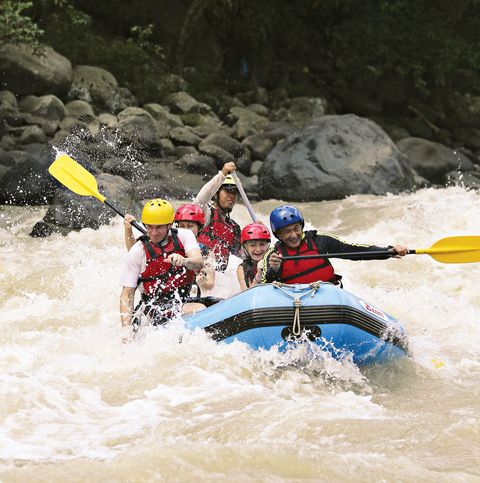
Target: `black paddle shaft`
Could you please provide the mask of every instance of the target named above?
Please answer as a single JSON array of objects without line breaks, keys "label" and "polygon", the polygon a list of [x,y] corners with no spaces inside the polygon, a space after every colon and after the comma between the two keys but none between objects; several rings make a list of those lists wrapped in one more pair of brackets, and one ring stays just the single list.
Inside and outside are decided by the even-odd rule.
[{"label": "black paddle shaft", "polygon": [[[147,233],[144,227],[143,227],[136,222],[134,221],[133,221],[129,223],[143,234],[147,234]],[[125,218],[125,214],[120,211],[115,207],[109,203],[105,200],[104,203],[123,218]]]},{"label": "black paddle shaft", "polygon": [[373,251],[356,252],[336,253],[330,253],[310,255],[302,255],[286,256],[282,256],[282,260],[286,261],[289,260],[303,260],[321,258],[352,258],[360,256],[364,259],[370,257],[374,257],[380,255],[384,255],[390,257],[396,256],[396,252],[392,250],[377,250]]}]

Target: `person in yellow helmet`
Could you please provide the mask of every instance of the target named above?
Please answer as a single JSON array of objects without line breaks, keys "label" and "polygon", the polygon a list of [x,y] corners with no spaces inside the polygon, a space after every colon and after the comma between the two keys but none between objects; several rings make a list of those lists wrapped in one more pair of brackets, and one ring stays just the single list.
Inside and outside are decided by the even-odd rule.
[{"label": "person in yellow helmet", "polygon": [[[161,199],[153,199],[146,203],[142,211],[141,220],[146,227],[147,235],[142,236],[129,250],[123,269],[121,277],[122,290],[120,300],[121,323],[124,329],[123,340],[128,341],[132,336],[138,322],[134,316],[134,299],[137,286],[141,287],[141,302],[154,326],[166,322],[174,313],[175,306],[183,303],[189,296],[191,287],[195,279],[195,271],[203,268],[204,263],[198,243],[193,233],[189,230],[180,228],[176,229],[171,227],[174,220],[174,208],[168,201]],[[183,307],[184,313],[202,307],[190,307],[185,303]]]},{"label": "person in yellow helmet", "polygon": [[221,271],[225,271],[227,267],[230,253],[242,258],[240,239],[241,230],[239,225],[229,216],[237,200],[238,194],[238,190],[235,182],[231,175],[236,169],[235,163],[229,162],[224,164],[221,171],[207,183],[202,188],[195,199],[195,203],[202,207],[205,213],[205,224],[198,236],[198,241],[207,247],[214,256],[217,263],[217,270]]}]

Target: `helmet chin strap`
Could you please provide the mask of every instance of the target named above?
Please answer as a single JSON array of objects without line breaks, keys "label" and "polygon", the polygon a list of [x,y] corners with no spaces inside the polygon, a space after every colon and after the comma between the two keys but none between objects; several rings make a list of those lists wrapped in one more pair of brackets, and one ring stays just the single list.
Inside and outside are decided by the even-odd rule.
[{"label": "helmet chin strap", "polygon": [[153,244],[160,247],[161,247],[165,245],[167,241],[167,239],[170,233],[170,231],[172,224],[170,224],[169,223],[167,232],[164,238],[158,242]]}]

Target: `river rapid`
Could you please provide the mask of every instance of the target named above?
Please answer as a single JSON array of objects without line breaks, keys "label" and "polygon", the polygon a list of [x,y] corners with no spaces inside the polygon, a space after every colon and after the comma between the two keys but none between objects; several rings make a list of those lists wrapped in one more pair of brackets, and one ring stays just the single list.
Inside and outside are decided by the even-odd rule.
[{"label": "river rapid", "polygon": [[[136,343],[121,344],[119,315],[120,273],[126,252],[123,243],[123,225],[120,218],[96,231],[90,229],[34,240],[27,235],[47,208],[0,207],[0,480],[9,482],[42,481],[297,481],[303,479],[331,481],[480,481],[480,264],[440,264],[427,255],[410,255],[401,260],[351,262],[339,259],[332,262],[344,278],[345,289],[402,320],[408,334],[412,357],[383,366],[358,368],[347,359],[341,362],[301,348],[289,352],[253,351],[241,343],[216,344],[201,332],[187,333],[179,320],[167,328],[145,331]],[[384,245],[401,243],[413,248],[429,248],[437,239],[459,235],[480,235],[480,194],[455,187],[394,196],[353,196],[341,201],[297,204],[312,227],[338,235],[349,241]],[[254,209],[265,222],[276,201],[254,203]],[[247,209],[237,205],[232,216],[243,225],[249,221]],[[234,292],[236,281],[224,282]]]}]

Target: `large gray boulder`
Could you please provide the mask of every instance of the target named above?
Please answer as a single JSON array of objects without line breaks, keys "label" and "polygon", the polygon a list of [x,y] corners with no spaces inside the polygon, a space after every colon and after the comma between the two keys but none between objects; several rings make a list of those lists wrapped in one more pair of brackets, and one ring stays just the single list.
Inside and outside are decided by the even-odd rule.
[{"label": "large gray boulder", "polygon": [[403,156],[392,141],[380,127],[370,120],[353,115],[333,115],[322,117],[288,137],[271,151],[264,163],[259,180],[259,194],[263,199],[274,198],[295,201],[314,201],[334,199],[340,199],[353,194],[369,193],[373,194],[398,193],[405,190],[411,189],[415,186],[413,170],[408,167]]},{"label": "large gray boulder", "polygon": [[474,168],[473,162],[461,152],[457,150],[453,150],[439,143],[420,138],[407,138],[399,141],[397,144],[398,149],[407,157],[409,166],[425,178],[434,183],[444,183],[447,173],[457,170],[461,172],[470,171]]},{"label": "large gray boulder", "polygon": [[6,44],[0,47],[0,85],[18,95],[35,94],[39,95],[48,93],[63,96],[68,90],[72,81],[72,66],[69,60],[49,47],[42,47],[40,51],[31,46],[23,44]]}]

